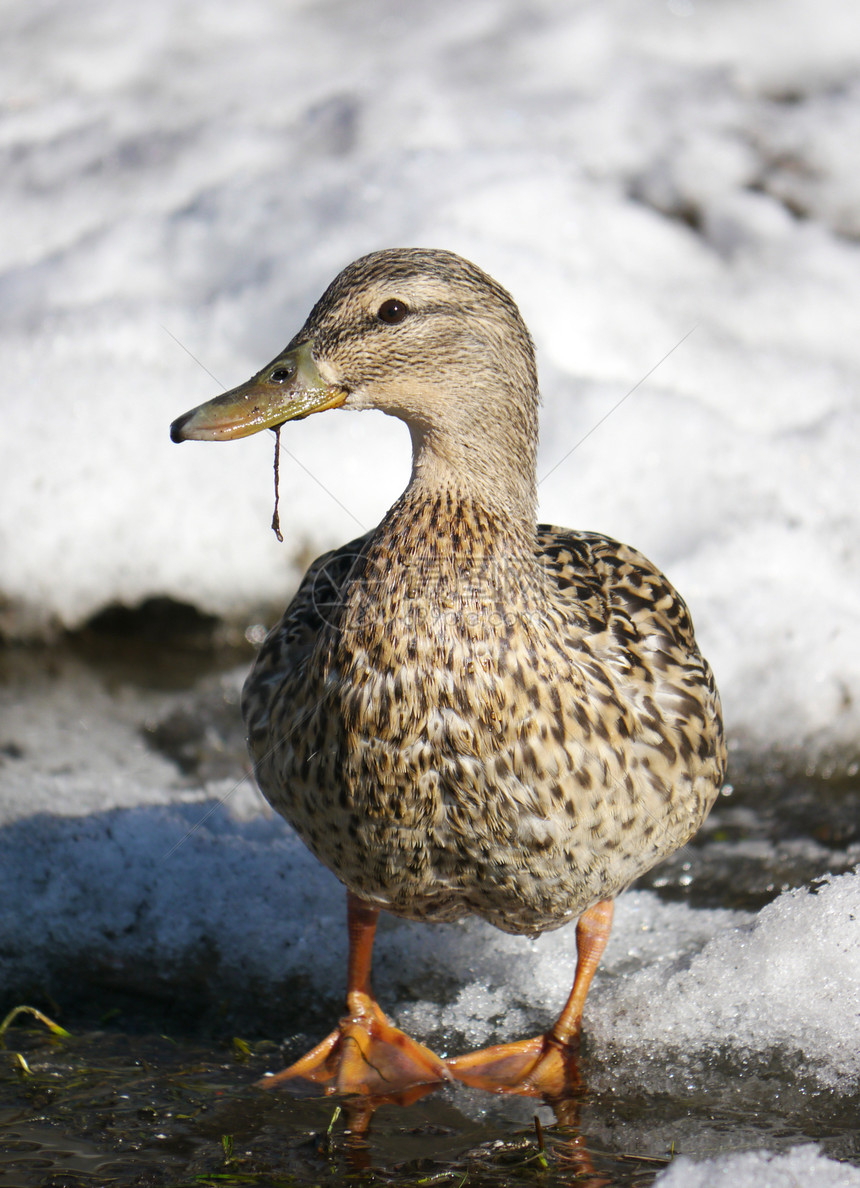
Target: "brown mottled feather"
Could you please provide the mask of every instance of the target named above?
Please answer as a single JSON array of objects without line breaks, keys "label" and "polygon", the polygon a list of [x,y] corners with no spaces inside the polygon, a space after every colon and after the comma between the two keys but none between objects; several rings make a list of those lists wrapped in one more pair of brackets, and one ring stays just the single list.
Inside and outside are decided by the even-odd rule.
[{"label": "brown mottled feather", "polygon": [[375,531],[315,561],[282,621],[268,638],[245,688],[244,709],[259,782],[275,808],[291,822],[315,855],[361,898],[412,919],[451,920],[473,911],[509,932],[532,933],[560,926],[598,900],[613,896],[697,831],[719,788],[725,769],[718,700],[711,671],[696,649],[687,608],[663,576],[639,553],[605,537],[540,526],[532,557],[511,556],[504,547],[504,532],[469,505],[458,505],[440,538],[436,510],[414,506],[404,497]]},{"label": "brown mottled feather", "polygon": [[[243,705],[258,781],[271,804],[291,822],[314,854],[363,900],[410,919],[447,920],[475,912],[506,931],[531,934],[563,925],[599,900],[612,897],[696,832],[722,784],[725,756],[718,696],[710,668],[697,650],[688,609],[664,576],[636,551],[606,537],[534,524],[537,393],[531,342],[512,299],[478,270],[448,253],[378,253],[346,269],[318,303],[295,343],[308,339],[354,396],[346,407],[379,407],[410,422],[415,446],[413,481],[376,529],[315,561],[245,684]],[[407,300],[416,314],[410,326],[381,329],[367,313],[387,294]],[[462,399],[465,371],[472,404]]]}]

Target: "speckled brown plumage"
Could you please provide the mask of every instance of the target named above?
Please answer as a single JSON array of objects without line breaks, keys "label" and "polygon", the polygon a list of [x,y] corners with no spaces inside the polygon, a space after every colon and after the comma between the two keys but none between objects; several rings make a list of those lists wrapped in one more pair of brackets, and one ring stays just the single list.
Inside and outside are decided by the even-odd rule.
[{"label": "speckled brown plumage", "polygon": [[526,545],[466,498],[417,501],[406,494],[375,531],[316,561],[280,624],[269,636],[245,688],[244,709],[258,779],[272,805],[292,823],[314,854],[361,898],[409,919],[451,920],[473,911],[509,932],[532,933],[560,926],[600,899],[612,897],[696,832],[717,793],[724,770],[717,695],[709,668],[695,647],[688,609],[666,580],[642,555],[608,538],[541,526]]},{"label": "speckled brown plumage", "polygon": [[[351,892],[350,1020],[284,1076],[334,1077],[329,1086],[370,1093],[364,1073],[336,1074],[336,1055],[357,1026],[363,1042],[388,1026],[369,994],[369,956],[377,907],[418,920],[452,920],[471,912],[512,933],[534,934],[579,917],[581,970],[560,1021],[542,1039],[512,1046],[502,1071],[515,1092],[538,1092],[559,1084],[557,1050],[575,1040],[587,988],[608,934],[612,897],[696,832],[719,790],[726,766],[719,702],[711,670],[697,649],[687,608],[664,576],[641,554],[604,536],[536,525],[537,377],[531,339],[511,296],[476,267],[447,252],[390,249],[356,261],[337,277],[285,351],[247,385],[174,423],[174,438],[234,436],[323,408],[378,408],[407,422],[413,438],[411,483],[375,530],[314,562],[279,625],[269,635],[244,689],[243,706],[257,778],[266,797]],[[502,1065],[492,1051],[487,1059],[448,1062],[453,1075],[495,1077]],[[423,1048],[409,1075],[435,1077],[449,1073]]]}]

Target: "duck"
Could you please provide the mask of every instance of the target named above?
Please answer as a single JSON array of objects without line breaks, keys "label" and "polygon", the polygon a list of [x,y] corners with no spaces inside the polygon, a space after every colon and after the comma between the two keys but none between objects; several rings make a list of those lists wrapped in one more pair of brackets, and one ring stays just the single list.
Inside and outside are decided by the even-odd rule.
[{"label": "duck", "polygon": [[[365,255],[340,271],[282,353],[247,382],[180,416],[170,427],[173,442],[232,440],[327,410],[378,410],[406,422],[412,438],[412,471],[407,487],[375,529],[316,559],[261,649],[243,689],[242,709],[257,781],[266,799],[346,888],[348,948],[346,1012],[325,1040],[263,1085],[312,1084],[326,1093],[378,1096],[456,1080],[491,1091],[558,1098],[573,1081],[586,996],[609,938],[615,898],[649,868],[691,840],[724,783],[726,755],[719,696],[711,668],[698,649],[688,608],[665,576],[638,551],[601,534],[538,524],[536,471],[540,401],[534,343],[513,297],[482,269],[448,250],[392,247]],[[383,1011],[371,986],[372,948],[381,911],[416,922],[451,922],[473,914],[506,932],[532,937],[575,921],[576,965],[569,999],[546,1033],[445,1059],[396,1027]]]}]

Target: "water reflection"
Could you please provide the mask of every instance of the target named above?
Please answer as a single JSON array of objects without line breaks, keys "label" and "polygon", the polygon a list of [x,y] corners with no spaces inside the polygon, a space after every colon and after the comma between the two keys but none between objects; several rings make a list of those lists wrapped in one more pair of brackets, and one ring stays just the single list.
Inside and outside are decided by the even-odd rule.
[{"label": "water reflection", "polygon": [[[484,1145],[485,1160],[504,1163],[511,1182],[529,1169],[548,1171],[553,1167],[587,1188],[603,1188],[619,1181],[616,1176],[597,1167],[581,1125],[582,1109],[588,1095],[577,1056],[568,1052],[559,1064],[560,1092],[555,1094],[538,1093],[528,1085],[487,1087],[487,1077],[476,1077],[474,1087],[495,1095],[529,1098],[551,1111],[552,1121],[543,1121],[536,1111],[533,1116],[533,1133]],[[446,1094],[450,1087],[431,1084],[388,1095],[353,1095],[338,1099],[328,1130],[319,1136],[318,1151],[321,1156],[334,1156],[339,1146],[346,1164],[353,1173],[381,1170],[379,1158],[374,1156],[373,1118],[383,1106],[393,1106],[405,1110],[431,1095]],[[480,1149],[464,1153],[473,1161],[481,1158]],[[408,1133],[410,1119],[404,1116],[402,1129]],[[414,1130],[427,1132],[427,1124]]]}]

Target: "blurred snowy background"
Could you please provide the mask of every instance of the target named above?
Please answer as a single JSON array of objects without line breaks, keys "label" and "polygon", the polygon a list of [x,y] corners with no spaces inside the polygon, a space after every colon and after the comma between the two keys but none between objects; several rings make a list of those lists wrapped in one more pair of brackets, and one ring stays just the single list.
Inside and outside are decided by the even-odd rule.
[{"label": "blurred snowy background", "polygon": [[[252,373],[286,343],[328,281],[351,258],[384,245],[446,246],[473,259],[513,291],[537,340],[544,392],[541,514],[553,522],[603,531],[636,545],[666,569],[691,604],[702,642],[719,676],[731,735],[759,746],[856,747],[860,714],[860,470],[857,465],[860,358],[860,12],[842,0],[612,0],[600,3],[446,0],[419,4],[161,0],[139,7],[105,0],[5,2],[2,134],[2,401],[0,573],[4,633],[14,638],[80,624],[106,604],[166,594],[236,618],[282,602],[308,553],[341,542],[378,519],[409,475],[406,431],[378,415],[344,414],[289,427],[282,481],[284,548],[266,530],[271,512],[271,442],[267,435],[228,447],[170,447],[166,427],[179,412]],[[644,384],[572,455],[567,452],[647,373]],[[305,466],[350,512],[308,477]]]},{"label": "blurred snowy background", "polygon": [[[168,425],[180,412],[247,377],[286,344],[327,282],[353,257],[385,245],[441,246],[470,257],[513,292],[536,339],[544,399],[540,499],[543,519],[612,534],[644,550],[683,591],[721,688],[735,762],[855,780],[860,745],[860,9],[844,0],[453,0],[413,3],[275,0],[153,0],[138,6],[107,0],[3,0],[0,261],[0,634],[10,644],[58,641],[109,608],[169,597],[221,618],[239,631],[276,616],[310,557],[376,523],[409,476],[407,431],[379,414],[331,414],[289,426],[282,436],[280,546],[272,535],[272,442],[269,434],[224,446],[169,444]],[[341,894],[227,766],[203,770],[181,761],[198,717],[215,736],[223,707],[234,714],[239,673],[212,678],[188,700],[67,658],[10,647],[5,654],[0,729],[0,974],[15,992],[87,969],[97,985],[126,984],[140,964],[174,982],[272,985],[307,972],[309,953],[326,953],[311,991],[336,1004]],[[659,902],[652,890],[628,898],[589,1012],[598,1050],[620,1049],[657,1093],[667,1073],[654,1051],[671,1033],[684,1056],[728,1045],[745,1056],[793,1044],[804,1073],[838,1093],[860,1078],[860,876],[846,874],[819,894],[789,893],[756,915]],[[476,1041],[549,1018],[569,976],[570,935],[554,933],[532,947],[473,925],[446,933],[393,931],[380,947],[403,1012],[426,1035],[445,1030],[440,998],[420,988],[442,966],[453,1030]],[[819,973],[822,992],[798,1014],[797,978]]]}]

